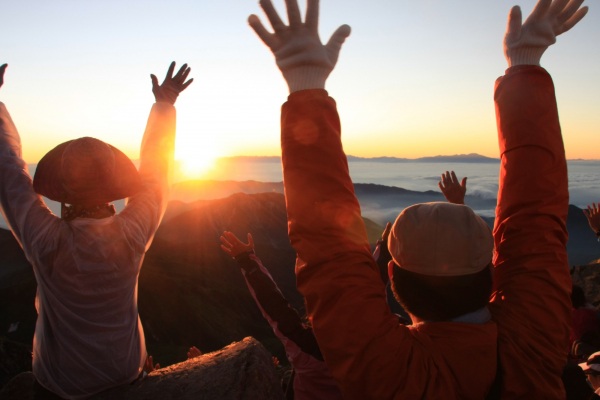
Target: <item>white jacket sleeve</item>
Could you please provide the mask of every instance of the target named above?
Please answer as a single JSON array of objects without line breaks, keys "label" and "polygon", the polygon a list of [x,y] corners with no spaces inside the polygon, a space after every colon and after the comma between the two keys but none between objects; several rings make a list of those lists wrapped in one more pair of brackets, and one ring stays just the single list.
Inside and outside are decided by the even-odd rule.
[{"label": "white jacket sleeve", "polygon": [[22,157],[20,136],[4,104],[0,102],[0,210],[13,234],[27,255],[37,241],[52,236],[47,234],[53,226],[52,222],[58,222],[58,218],[47,208],[42,199],[33,189],[32,180],[27,170],[27,166]]},{"label": "white jacket sleeve", "polygon": [[142,183],[142,190],[130,198],[125,208],[120,214],[130,232],[129,237],[133,240],[144,240],[136,244],[148,248],[164,214],[168,202],[170,178],[174,161],[174,149],[176,126],[176,112],[174,106],[164,102],[156,102],[151,110],[142,142],[140,156],[140,164],[139,171]]}]

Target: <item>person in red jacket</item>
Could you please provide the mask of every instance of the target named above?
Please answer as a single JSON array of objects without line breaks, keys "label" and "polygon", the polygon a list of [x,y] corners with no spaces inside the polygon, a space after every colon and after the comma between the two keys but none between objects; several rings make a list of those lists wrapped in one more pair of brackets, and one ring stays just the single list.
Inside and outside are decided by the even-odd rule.
[{"label": "person in red jacket", "polygon": [[[299,292],[306,298],[307,311],[324,358],[346,399],[410,399],[415,398],[484,399],[497,381],[503,398],[565,398],[561,375],[567,356],[570,313],[570,283],[566,252],[566,218],[568,203],[566,164],[552,79],[539,65],[541,55],[554,40],[581,20],[587,11],[581,1],[539,0],[529,18],[522,24],[519,6],[511,9],[504,45],[509,68],[496,82],[495,97],[501,165],[498,200],[493,238],[487,226],[467,205],[432,203],[412,205],[399,215],[390,232],[387,245],[393,258],[388,267],[395,294],[412,316],[413,326],[400,325],[387,305],[377,267],[369,251],[368,240],[342,146],[340,122],[335,103],[325,89],[325,82],[337,62],[342,44],[351,32],[346,24],[337,29],[324,46],[318,36],[318,0],[307,0],[306,17],[303,22],[296,0],[286,0],[289,25],[284,24],[269,0],[259,1],[274,31],[269,33],[255,14],[249,17],[250,26],[273,53],[291,93],[281,112],[281,138],[283,171],[290,240],[297,253],[296,275]],[[493,276],[493,294],[488,306],[490,270]]]}]

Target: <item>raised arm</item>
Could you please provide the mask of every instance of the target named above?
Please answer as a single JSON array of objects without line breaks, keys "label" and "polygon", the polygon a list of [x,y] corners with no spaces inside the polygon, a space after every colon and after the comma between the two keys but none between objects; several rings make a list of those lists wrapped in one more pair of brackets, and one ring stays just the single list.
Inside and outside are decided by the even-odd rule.
[{"label": "raised arm", "polygon": [[298,359],[309,355],[322,362],[323,359],[312,330],[303,324],[302,320],[296,311],[291,306],[278,287],[275,281],[254,252],[254,244],[252,234],[247,234],[248,243],[242,243],[233,232],[225,231],[220,239],[222,250],[236,260],[243,273],[247,285],[261,312],[285,347],[288,355],[295,368],[302,367]]},{"label": "raised arm", "polygon": [[[137,221],[137,226],[143,234],[141,237],[147,237],[151,238],[159,224],[166,209],[168,198],[170,178],[174,161],[174,152],[176,128],[176,113],[174,104],[179,94],[191,84],[193,79],[186,80],[190,72],[190,68],[185,63],[173,77],[176,62],[172,62],[162,84],[159,85],[155,75],[151,75],[152,89],[156,102],[152,107],[141,144],[139,172],[143,187],[139,194],[132,197],[120,217]],[[148,241],[146,247],[150,246]]]},{"label": "raised arm", "polygon": [[[272,51],[278,66],[288,84],[291,93],[282,109],[281,122],[282,126],[281,137],[283,171],[290,240],[298,256],[296,267],[297,285],[307,304],[307,311],[324,358],[333,375],[347,398],[388,398],[397,388],[381,384],[381,375],[373,374],[374,370],[383,371],[401,384],[403,375],[408,370],[386,347],[401,341],[389,337],[398,327],[398,321],[387,305],[384,287],[370,249],[360,209],[349,174],[347,161],[341,142],[341,128],[335,102],[324,89],[325,81],[336,64],[341,46],[351,30],[346,24],[339,27],[325,46],[321,43],[318,33],[318,0],[307,0],[306,19],[302,21],[296,0],[286,0],[289,25],[284,24],[269,0],[262,0],[260,4],[269,19],[274,32],[270,34],[254,15],[249,18],[249,24]],[[360,329],[356,329],[356,315],[360,315]],[[375,345],[374,338],[380,338]]]},{"label": "raised arm", "polygon": [[[8,111],[4,104],[0,102],[0,210],[16,239],[26,252],[33,246],[40,248],[34,244],[34,240],[40,240],[45,241],[46,234],[52,229],[51,222],[57,219],[45,205],[41,197],[34,191],[31,178],[28,171],[26,162],[22,158],[21,139]],[[3,85],[7,64],[3,64],[0,68],[0,87]],[[55,237],[49,233],[50,240],[44,244],[50,246]]]},{"label": "raised arm", "polygon": [[[494,291],[491,308],[499,330],[499,354],[504,396],[515,398],[565,398],[560,376],[567,356],[570,318],[570,291],[571,287],[566,247],[567,236],[566,219],[568,208],[568,188],[566,162],[553,84],[550,75],[539,66],[541,56],[549,45],[555,42],[557,36],[573,27],[586,13],[587,7],[579,8],[583,0],[539,0],[527,20],[522,24],[520,7],[513,7],[509,14],[507,30],[504,40],[504,51],[509,67],[505,75],[496,81],[495,100],[501,165],[498,198],[494,231],[495,249],[494,258]],[[544,371],[540,373],[530,365],[544,365]]]},{"label": "raised arm", "polygon": [[156,102],[151,112],[142,142],[140,157],[140,173],[143,179],[146,174],[162,177],[163,185],[167,185],[174,154],[175,130],[175,112],[174,105],[178,95],[192,83],[193,79],[185,81],[190,72],[190,68],[185,63],[173,77],[175,62],[172,62],[162,84],[160,86],[155,75],[151,74],[152,89]]},{"label": "raised arm", "polygon": [[448,202],[456,204],[464,204],[464,200],[466,192],[466,187],[467,177],[465,177],[459,182],[457,177],[454,171],[447,171],[442,174],[438,185],[444,196]]}]

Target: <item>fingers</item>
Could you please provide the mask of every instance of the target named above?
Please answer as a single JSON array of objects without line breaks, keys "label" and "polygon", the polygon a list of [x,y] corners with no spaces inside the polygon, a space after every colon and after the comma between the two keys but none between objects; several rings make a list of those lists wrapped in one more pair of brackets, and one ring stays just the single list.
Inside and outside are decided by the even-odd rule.
[{"label": "fingers", "polygon": [[278,14],[270,0],[260,0],[259,4],[263,10],[275,32],[282,30],[286,28],[286,26],[281,19]]},{"label": "fingers", "polygon": [[441,174],[441,177],[439,182],[438,183],[439,188],[443,191],[448,184],[449,177],[449,173],[447,170],[446,172]]},{"label": "fingers", "polygon": [[383,241],[387,241],[389,234],[391,230],[392,224],[389,222],[388,221],[385,227],[382,235],[382,239]]},{"label": "fingers", "polygon": [[180,92],[185,90],[193,81],[194,80],[193,78],[187,81],[187,82],[183,84],[180,90]]},{"label": "fingers", "polygon": [[454,171],[451,171],[451,180],[453,184],[458,185],[458,180],[456,175]]},{"label": "fingers", "polygon": [[170,79],[172,77],[174,69],[176,64],[173,60],[169,67],[166,75],[165,80]]},{"label": "fingers", "polygon": [[[184,63],[173,78],[175,80],[180,81],[184,81],[187,77],[191,69],[192,68],[188,68],[187,63]],[[173,61],[172,65],[174,68],[175,64]]]},{"label": "fingers", "polygon": [[318,30],[319,12],[319,0],[308,0],[307,3],[306,17],[305,24],[309,29],[314,30]]},{"label": "fingers", "polygon": [[[552,4],[552,0],[538,0],[538,1],[528,18],[528,20],[535,20],[543,18],[544,15],[549,11]],[[562,0],[557,0],[560,1]]]},{"label": "fingers", "polygon": [[461,187],[466,189],[467,177],[464,177],[462,180],[460,185]]},{"label": "fingers", "polygon": [[221,245],[220,246],[222,250],[226,253],[231,256],[233,256],[232,251],[233,246],[227,239],[225,235],[228,232],[224,232],[223,235],[220,236]]},{"label": "fingers", "polygon": [[248,232],[247,237],[248,242],[247,246],[253,249],[254,247],[254,243],[253,238],[250,232],[249,234]]},{"label": "fingers", "polygon": [[557,35],[561,34],[568,31],[569,30],[579,22],[586,15],[588,11],[588,7],[583,7],[579,9],[578,9],[576,13],[570,18],[562,24],[559,28],[557,32]]},{"label": "fingers", "polygon": [[[569,2],[571,0],[554,0],[548,10],[548,13],[552,15],[557,15],[561,13],[562,13],[565,8]],[[577,6],[573,12],[578,8]]]},{"label": "fingers", "polygon": [[349,25],[344,24],[337,29],[332,35],[325,47],[332,56],[333,62],[337,61],[337,56],[342,46],[346,39],[351,34],[351,29]]},{"label": "fingers", "polygon": [[522,15],[521,10],[519,6],[513,6],[510,11],[508,18],[507,29],[505,37],[506,42],[511,42],[515,41],[520,37],[522,24]]},{"label": "fingers", "polygon": [[0,67],[0,86],[2,86],[3,85],[4,75],[6,69],[8,65],[6,64],[2,64]]},{"label": "fingers", "polygon": [[157,77],[153,74],[150,75],[151,78],[153,90],[157,88],[159,86]]},{"label": "fingers", "polygon": [[299,27],[302,23],[299,6],[298,5],[297,0],[285,0],[288,17],[289,25],[291,27]]},{"label": "fingers", "polygon": [[269,47],[271,47],[272,41],[272,34],[266,30],[259,18],[253,14],[248,17],[248,22],[251,27],[263,42]]}]

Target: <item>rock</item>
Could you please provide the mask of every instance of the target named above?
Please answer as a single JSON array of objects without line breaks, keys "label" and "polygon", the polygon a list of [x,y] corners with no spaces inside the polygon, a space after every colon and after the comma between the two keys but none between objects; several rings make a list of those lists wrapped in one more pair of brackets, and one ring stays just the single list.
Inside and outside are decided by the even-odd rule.
[{"label": "rock", "polygon": [[589,264],[576,266],[571,269],[571,274],[573,283],[581,287],[584,291],[587,301],[596,308],[600,308],[600,290],[597,289],[600,288],[600,264],[597,262]]},{"label": "rock", "polygon": [[0,391],[0,399],[5,400],[29,400],[33,399],[33,388],[34,378],[32,372],[22,372],[11,379]]},{"label": "rock", "polygon": [[[247,337],[220,350],[151,372],[147,377],[130,385],[119,386],[94,396],[89,400],[132,400],[141,399],[148,400],[193,399],[212,400],[245,399],[251,400],[258,399],[283,399],[283,393],[269,353],[258,341],[251,337]],[[14,399],[25,400],[32,399],[33,376],[29,371],[13,378],[0,392],[0,399]]]}]

